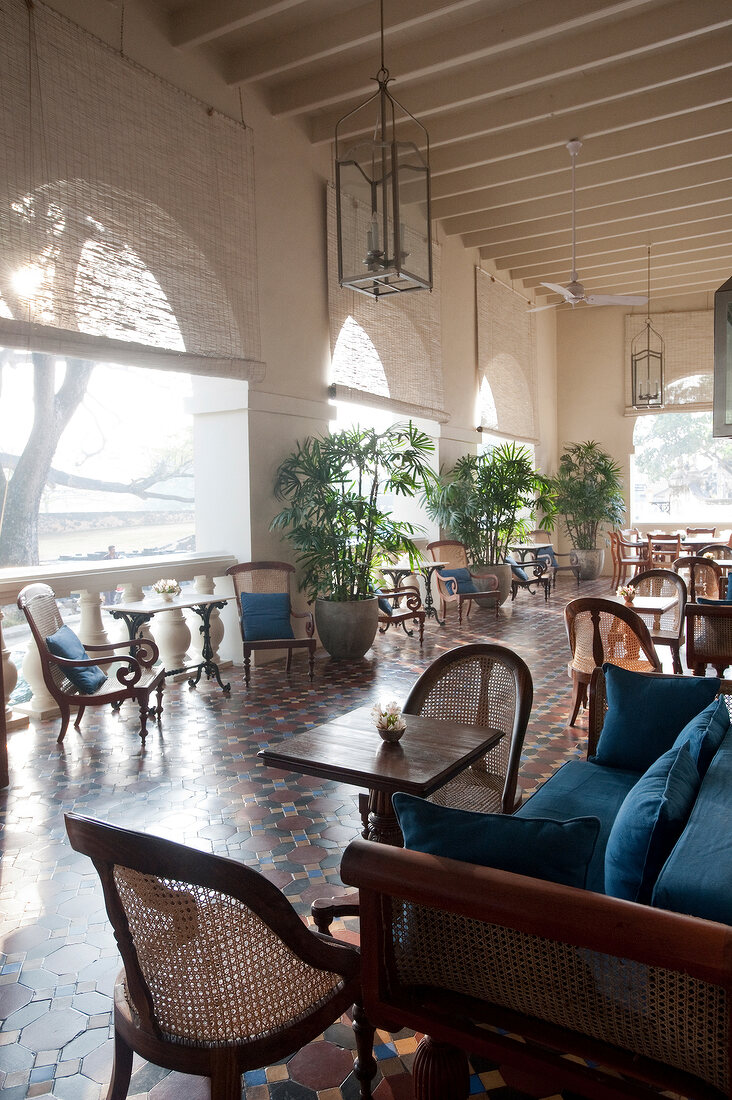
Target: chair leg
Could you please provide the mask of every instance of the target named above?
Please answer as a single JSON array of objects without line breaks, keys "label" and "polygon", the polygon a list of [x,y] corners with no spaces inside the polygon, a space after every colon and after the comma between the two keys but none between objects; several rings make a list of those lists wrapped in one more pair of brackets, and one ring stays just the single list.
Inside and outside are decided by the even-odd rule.
[{"label": "chair leg", "polygon": [[62,743],[65,737],[67,731],[70,718],[70,709],[67,703],[60,702],[59,707],[61,715],[61,726],[59,734],[57,738],[57,743]]},{"label": "chair leg", "polygon": [[309,647],[308,654],[309,679],[313,682],[314,676],[315,642]]},{"label": "chair leg", "polygon": [[249,689],[250,681],[251,657],[251,651],[245,649],[244,654],[245,687]]},{"label": "chair leg", "polygon": [[677,643],[671,647],[672,651],[672,666],[674,674],[681,675],[683,674],[683,669],[680,656],[680,647],[679,643]]},{"label": "chair leg", "polygon": [[353,1029],[356,1042],[357,1056],[354,1065],[354,1072],[360,1084],[360,1092],[361,1100],[368,1100],[371,1096],[371,1083],[377,1068],[377,1064],[373,1054],[373,1046],[375,1029],[368,1019],[363,1008],[360,1004],[353,1004]]},{"label": "chair leg", "polygon": [[424,628],[424,624],[425,620],[423,614],[419,619],[419,643],[421,648],[423,646]]},{"label": "chair leg", "polygon": [[139,736],[144,744],[147,734],[147,722],[149,707],[149,692],[139,694],[138,701],[140,712],[140,727]]},{"label": "chair leg", "polygon": [[290,672],[291,668],[292,660],[292,649],[291,647],[287,649],[286,672]]},{"label": "chair leg", "polygon": [[458,597],[458,621],[460,627],[462,624],[462,602]]},{"label": "chair leg", "polygon": [[133,1050],[117,1030],[115,1030],[114,1041],[114,1053],[112,1074],[106,1100],[125,1100],[130,1084],[133,1059]]},{"label": "chair leg", "polygon": [[157,702],[157,720],[160,724],[160,719],[163,712],[163,702],[162,704],[164,686],[165,686],[163,677],[156,690]]},{"label": "chair leg", "polygon": [[242,1090],[241,1073],[235,1050],[218,1050],[212,1067],[210,1092],[211,1100],[241,1100]]},{"label": "chair leg", "polygon": [[587,685],[579,680],[574,670],[572,674],[573,692],[571,706],[572,706],[571,715],[568,725],[573,726],[575,722],[581,706],[587,704]]},{"label": "chair leg", "polygon": [[79,706],[76,718],[74,722],[74,725],[77,730],[79,729],[80,722],[86,709],[84,705]]}]

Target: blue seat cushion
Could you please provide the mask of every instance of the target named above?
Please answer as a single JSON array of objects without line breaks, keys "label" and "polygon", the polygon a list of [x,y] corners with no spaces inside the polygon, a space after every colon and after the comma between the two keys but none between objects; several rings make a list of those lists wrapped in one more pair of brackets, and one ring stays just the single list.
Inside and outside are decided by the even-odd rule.
[{"label": "blue seat cushion", "polygon": [[537,558],[547,560],[551,566],[558,567],[558,561],[555,552],[553,548],[545,548],[537,551]]},{"label": "blue seat cushion", "polygon": [[673,747],[680,748],[682,744],[688,743],[691,755],[697,767],[701,780],[705,776],[712,759],[719,748],[730,726],[730,713],[723,698],[714,701],[687,724],[677,737]]},{"label": "blue seat cushion", "polygon": [[724,600],[701,597],[696,597],[696,603],[703,605],[717,606],[730,604],[732,601],[729,597]]},{"label": "blue seat cushion", "polygon": [[673,744],[677,736],[688,722],[708,706],[719,692],[720,680],[715,677],[663,676],[631,671],[605,663],[604,670],[608,709],[593,761],[604,766],[636,771],[641,774]]},{"label": "blue seat cushion", "polygon": [[600,824],[596,817],[589,816],[575,820],[561,821],[517,818],[509,815],[478,813],[440,806],[409,794],[397,793],[392,796],[392,803],[404,836],[405,848],[582,888],[585,884],[587,870],[599,834]]},{"label": "blue seat cushion", "polygon": [[456,585],[457,594],[465,594],[477,592],[478,590],[467,568],[461,568],[447,569],[438,570],[439,575],[443,578],[454,581],[455,585],[448,586],[454,589]]},{"label": "blue seat cushion", "polygon": [[642,903],[649,903],[660,871],[688,821],[700,784],[699,774],[689,752],[689,743],[685,742],[679,749],[671,748],[654,762],[629,793],[619,810],[608,840],[605,855],[605,891],[607,895]]},{"label": "blue seat cushion", "polygon": [[505,562],[511,566],[511,570],[513,575],[523,581],[528,581],[529,578],[525,568],[519,564],[511,553],[507,553],[505,557]]},{"label": "blue seat cushion", "polygon": [[241,593],[241,600],[243,631],[246,641],[293,639],[294,635],[290,619],[290,596],[286,593]]},{"label": "blue seat cushion", "polygon": [[588,869],[586,884],[587,889],[602,893],[604,888],[605,847],[616,815],[625,798],[641,776],[635,772],[604,768],[584,760],[574,759],[567,762],[524,803],[514,816],[518,818],[541,818],[561,821],[591,814],[600,820],[600,831]]},{"label": "blue seat cushion", "polygon": [[732,571],[728,575],[727,579],[726,600],[732,602]]},{"label": "blue seat cushion", "polygon": [[732,774],[732,729],[730,729],[710,764],[693,806],[687,825],[660,872],[652,894],[651,905],[658,907],[732,925],[732,845],[730,841],[730,786]]},{"label": "blue seat cushion", "polygon": [[[88,660],[89,656],[80,640],[71,628],[64,625],[45,639],[50,652],[55,656],[72,660]],[[94,694],[107,679],[106,674],[97,665],[84,667],[67,667],[62,670],[67,679],[84,694]]]}]

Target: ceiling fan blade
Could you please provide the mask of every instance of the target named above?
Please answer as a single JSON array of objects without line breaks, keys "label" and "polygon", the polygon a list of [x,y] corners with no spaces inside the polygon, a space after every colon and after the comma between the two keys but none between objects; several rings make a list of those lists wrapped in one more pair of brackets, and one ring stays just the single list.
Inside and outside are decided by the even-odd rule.
[{"label": "ceiling fan blade", "polygon": [[544,282],[541,285],[548,288],[554,292],[560,294],[564,298],[568,300],[568,293],[565,287],[558,284]]},{"label": "ceiling fan blade", "polygon": [[557,308],[557,303],[547,305],[531,307],[528,312],[532,313]]},{"label": "ceiling fan blade", "polygon": [[614,295],[588,294],[585,299],[588,304],[593,305],[643,305],[648,301],[647,297],[638,295]]}]

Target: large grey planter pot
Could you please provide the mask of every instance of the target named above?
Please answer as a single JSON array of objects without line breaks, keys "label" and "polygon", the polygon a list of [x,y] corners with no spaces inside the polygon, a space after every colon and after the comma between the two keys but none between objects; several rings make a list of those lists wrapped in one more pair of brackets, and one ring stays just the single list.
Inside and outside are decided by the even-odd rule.
[{"label": "large grey planter pot", "polygon": [[339,660],[354,660],[362,657],[373,644],[378,625],[378,599],[374,597],[369,599],[354,601],[335,601],[319,598],[315,602],[315,622],[322,645],[333,658]]},{"label": "large grey planter pot", "polygon": [[604,548],[586,550],[574,549],[572,552],[576,557],[577,562],[579,566],[579,574],[580,580],[594,580],[601,574],[604,564]]},{"label": "large grey planter pot", "polygon": [[[477,565],[470,566],[476,588],[481,589],[480,574],[492,574],[498,578],[499,586],[499,606],[503,604],[510,594],[511,574],[511,566],[503,564]],[[495,608],[495,603],[491,600],[486,600],[483,605]],[[488,588],[487,582],[484,587]],[[479,598],[477,602],[481,605]]]}]

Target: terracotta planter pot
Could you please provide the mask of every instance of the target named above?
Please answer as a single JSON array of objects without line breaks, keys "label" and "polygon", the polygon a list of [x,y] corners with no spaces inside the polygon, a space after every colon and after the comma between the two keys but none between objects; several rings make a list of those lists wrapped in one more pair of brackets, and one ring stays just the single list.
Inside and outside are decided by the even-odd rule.
[{"label": "terracotta planter pot", "polygon": [[373,644],[378,625],[378,599],[374,597],[369,599],[354,601],[334,601],[320,598],[316,599],[314,616],[318,635],[323,646],[332,658],[339,660],[353,660],[362,657]]}]

